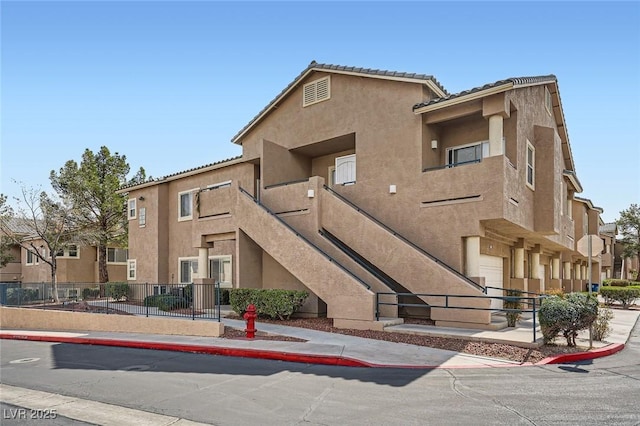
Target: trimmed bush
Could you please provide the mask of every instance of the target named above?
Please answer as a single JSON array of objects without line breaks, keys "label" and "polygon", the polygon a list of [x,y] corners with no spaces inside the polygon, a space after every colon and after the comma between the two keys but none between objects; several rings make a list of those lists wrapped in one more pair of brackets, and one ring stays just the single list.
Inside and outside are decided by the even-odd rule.
[{"label": "trimmed bush", "polygon": [[127,300],[129,293],[129,285],[126,283],[108,283],[105,285],[106,293],[106,297],[111,297],[117,301],[119,301],[122,299]]},{"label": "trimmed bush", "polygon": [[545,344],[552,343],[561,331],[563,335],[567,340],[567,346],[576,346],[575,339],[579,331],[589,328],[596,319],[598,314],[598,303],[596,297],[580,293],[572,293],[567,295],[564,299],[556,296],[551,296],[543,300],[542,304],[539,311],[539,319]]},{"label": "trimmed bush", "polygon": [[39,293],[38,289],[24,288],[7,288],[6,303],[9,305],[20,305],[29,303],[39,298]]},{"label": "trimmed bush", "polygon": [[163,311],[170,311],[176,309],[181,309],[190,307],[190,302],[184,297],[178,296],[171,294],[161,294],[159,295],[153,295],[145,297],[144,302],[143,301],[144,306],[155,307]]},{"label": "trimmed bush", "polygon": [[282,320],[289,319],[291,315],[303,305],[308,296],[308,292],[304,291],[273,289],[229,289],[229,303],[234,311],[240,315],[243,315],[248,305],[253,304],[256,308],[256,312],[258,316],[266,316],[273,319],[278,318]]},{"label": "trimmed bush", "polygon": [[613,312],[611,309],[604,307],[598,309],[598,315],[592,326],[592,335],[593,339],[597,341],[601,341],[611,333],[612,329],[609,324],[611,319],[613,319]]},{"label": "trimmed bush", "polygon": [[522,297],[522,292],[518,290],[510,289],[506,291],[506,296],[503,305],[504,309],[510,309],[510,311],[506,311],[506,315],[508,327],[515,327],[517,322],[522,316],[521,311],[523,307],[522,301],[523,300],[519,298]]},{"label": "trimmed bush", "polygon": [[565,294],[561,287],[556,289],[550,289],[545,291],[544,294],[550,296],[557,296],[561,298],[564,298]]},{"label": "trimmed bush", "polygon": [[621,287],[625,287],[635,285],[636,283],[632,281],[623,279],[604,279],[602,284],[604,286]]},{"label": "trimmed bush", "polygon": [[219,301],[220,305],[228,305],[230,304],[230,300],[229,296],[230,292],[229,289],[225,288],[226,289],[220,289],[220,297]]},{"label": "trimmed bush", "polygon": [[602,287],[600,290],[600,295],[605,299],[605,304],[610,305],[614,302],[618,302],[622,304],[623,309],[628,309],[632,305],[636,299],[640,298],[640,288],[635,286],[627,287],[615,287],[611,286],[609,287]]},{"label": "trimmed bush", "polygon": [[91,299],[89,298],[95,299],[99,296],[100,290],[99,288],[84,288],[82,291],[82,299],[84,300]]}]

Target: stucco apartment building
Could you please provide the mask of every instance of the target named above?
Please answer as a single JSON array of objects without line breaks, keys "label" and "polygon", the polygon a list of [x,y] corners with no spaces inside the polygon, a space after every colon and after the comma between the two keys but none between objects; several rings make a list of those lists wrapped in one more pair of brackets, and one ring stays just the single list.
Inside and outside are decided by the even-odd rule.
[{"label": "stucco apartment building", "polygon": [[[448,93],[433,76],[312,63],[231,139],[241,147],[243,155],[119,190],[128,194],[129,243],[128,280],[140,283],[214,283],[234,287],[306,289],[312,294],[301,314],[329,316],[337,327],[376,327],[376,308],[382,317],[396,317],[406,312],[393,305],[377,305],[375,301],[396,301],[396,297],[379,293],[429,294],[407,299],[431,305],[430,314],[437,324],[470,327],[487,327],[491,321],[491,310],[445,309],[440,306],[496,308],[502,303],[477,296],[502,294],[502,287],[537,292],[552,288],[584,289],[588,280],[587,259],[576,251],[576,241],[587,233],[598,233],[600,209],[588,200],[574,196],[583,190],[577,177],[555,75],[501,80],[455,94]],[[591,273],[594,282],[600,279],[600,257],[594,259]]]}]

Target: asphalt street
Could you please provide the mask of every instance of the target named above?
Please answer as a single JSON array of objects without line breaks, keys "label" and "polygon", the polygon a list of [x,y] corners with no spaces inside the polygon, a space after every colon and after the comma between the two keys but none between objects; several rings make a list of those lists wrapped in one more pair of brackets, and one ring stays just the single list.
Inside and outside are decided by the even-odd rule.
[{"label": "asphalt street", "polygon": [[217,425],[375,425],[422,425],[426,424],[453,425],[469,424],[528,425],[640,425],[640,327],[636,325],[625,350],[612,356],[574,364],[521,367],[447,370],[383,369],[326,366],[263,360],[125,348],[3,340],[0,364],[2,384],[80,398],[121,407]]}]

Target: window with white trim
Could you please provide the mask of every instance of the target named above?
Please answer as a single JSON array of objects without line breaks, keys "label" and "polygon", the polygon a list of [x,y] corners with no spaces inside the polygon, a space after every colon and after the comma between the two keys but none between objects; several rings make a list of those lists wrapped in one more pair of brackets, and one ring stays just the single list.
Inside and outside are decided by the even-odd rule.
[{"label": "window with white trim", "polygon": [[356,154],[338,157],[337,157],[335,161],[335,184],[351,184],[356,182]]},{"label": "window with white trim", "polygon": [[56,257],[61,258],[79,258],[79,250],[77,246],[75,245],[70,245],[70,246],[63,248],[58,249],[56,252]]},{"label": "window with white trim", "polygon": [[127,205],[127,214],[128,220],[132,220],[136,218],[136,212],[137,200],[134,198],[128,200]]},{"label": "window with white trim", "polygon": [[178,218],[180,221],[184,220],[188,220],[192,219],[193,196],[193,192],[191,191],[185,191],[178,194],[179,199],[178,206]]},{"label": "window with white trim", "polygon": [[124,264],[127,262],[128,254],[128,249],[124,248],[107,248],[107,263],[113,263]]},{"label": "window with white trim", "polygon": [[527,139],[526,162],[526,183],[531,189],[535,189],[535,149],[531,143]]},{"label": "window with white trim", "polygon": [[154,285],[153,288],[153,295],[157,295],[166,294],[167,292],[167,286],[165,285]]},{"label": "window with white trim", "polygon": [[193,279],[198,272],[198,258],[179,258],[179,284],[189,284],[193,282]]},{"label": "window with white trim", "polygon": [[37,263],[37,257],[33,251],[31,250],[26,250],[26,265],[32,265]]},{"label": "window with white trim", "polygon": [[470,144],[457,146],[451,148],[447,148],[446,152],[447,158],[447,167],[455,167],[460,165],[476,163],[481,161],[485,157],[489,156],[489,141],[482,141]]},{"label": "window with white trim", "polygon": [[141,207],[139,210],[138,221],[139,219],[139,227],[145,227],[146,225],[146,209],[145,207]]},{"label": "window with white trim", "polygon": [[330,99],[330,77],[328,76],[303,85],[303,107],[305,107],[323,101]]},{"label": "window with white trim", "polygon": [[136,280],[136,260],[134,259],[129,259],[127,262],[127,274],[128,280]]},{"label": "window with white trim", "polygon": [[231,286],[232,282],[232,260],[231,256],[214,256],[209,258],[209,278],[213,279],[218,282],[223,286]]}]

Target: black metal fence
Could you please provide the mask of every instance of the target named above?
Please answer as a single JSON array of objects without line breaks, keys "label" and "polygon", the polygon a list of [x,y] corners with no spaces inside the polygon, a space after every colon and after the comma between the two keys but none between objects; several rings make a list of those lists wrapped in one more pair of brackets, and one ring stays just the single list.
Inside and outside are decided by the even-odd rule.
[{"label": "black metal fence", "polygon": [[0,283],[0,304],[6,306],[70,311],[145,316],[157,316],[215,320],[220,321],[220,312],[221,290],[218,282],[214,284],[169,284],[147,283],[57,283],[55,287],[50,283]]}]

